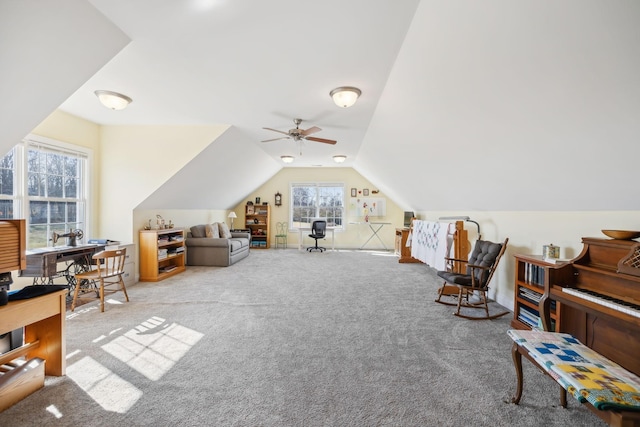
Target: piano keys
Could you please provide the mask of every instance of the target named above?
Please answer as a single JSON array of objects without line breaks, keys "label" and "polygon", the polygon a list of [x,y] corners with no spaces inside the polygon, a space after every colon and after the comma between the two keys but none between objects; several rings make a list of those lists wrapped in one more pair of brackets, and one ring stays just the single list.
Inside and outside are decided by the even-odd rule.
[{"label": "piano keys", "polygon": [[562,288],[562,291],[567,293],[601,305],[632,316],[640,318],[640,305],[633,304],[617,298],[601,294],[597,292],[584,289]]}]

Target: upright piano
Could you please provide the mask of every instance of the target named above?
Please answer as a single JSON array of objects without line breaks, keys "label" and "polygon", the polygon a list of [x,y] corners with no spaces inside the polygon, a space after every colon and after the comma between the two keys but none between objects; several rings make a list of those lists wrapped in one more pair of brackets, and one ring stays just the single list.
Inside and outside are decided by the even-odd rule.
[{"label": "upright piano", "polygon": [[640,242],[629,240],[582,238],[583,251],[568,264],[556,267],[549,267],[543,296],[540,302],[540,310],[545,330],[551,330],[550,307],[551,300],[556,300],[556,332],[564,332],[572,334],[584,344],[635,374],[640,376]]}]

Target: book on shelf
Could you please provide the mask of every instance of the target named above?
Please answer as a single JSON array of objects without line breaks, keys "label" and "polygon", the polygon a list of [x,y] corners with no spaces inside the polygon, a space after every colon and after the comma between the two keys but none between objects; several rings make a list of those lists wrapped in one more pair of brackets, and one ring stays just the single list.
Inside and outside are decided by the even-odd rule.
[{"label": "book on shelf", "polygon": [[174,265],[169,265],[161,267],[158,269],[160,273],[164,273],[169,272],[176,269],[177,267]]},{"label": "book on shelf", "polygon": [[542,259],[544,262],[552,264],[557,264],[566,263],[571,261],[570,259],[558,258],[550,258],[546,257]]}]

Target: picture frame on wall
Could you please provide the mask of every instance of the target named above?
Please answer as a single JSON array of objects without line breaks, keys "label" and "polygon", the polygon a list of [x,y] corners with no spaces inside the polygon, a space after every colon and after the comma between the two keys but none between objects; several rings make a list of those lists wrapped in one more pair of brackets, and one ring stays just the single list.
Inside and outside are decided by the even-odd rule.
[{"label": "picture frame on wall", "polygon": [[362,192],[363,196],[369,196],[369,189],[363,189]]},{"label": "picture frame on wall", "polygon": [[351,197],[357,197],[357,188],[351,188]]}]

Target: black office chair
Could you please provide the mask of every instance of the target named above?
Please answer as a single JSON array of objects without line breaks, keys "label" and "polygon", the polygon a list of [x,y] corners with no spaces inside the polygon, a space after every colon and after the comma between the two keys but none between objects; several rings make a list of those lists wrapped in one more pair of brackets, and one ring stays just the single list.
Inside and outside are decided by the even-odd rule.
[{"label": "black office chair", "polygon": [[323,252],[326,248],[318,246],[318,239],[324,239],[326,235],[326,220],[317,220],[312,223],[311,235],[308,236],[315,239],[315,246],[307,248],[307,251],[320,250],[318,251]]}]

